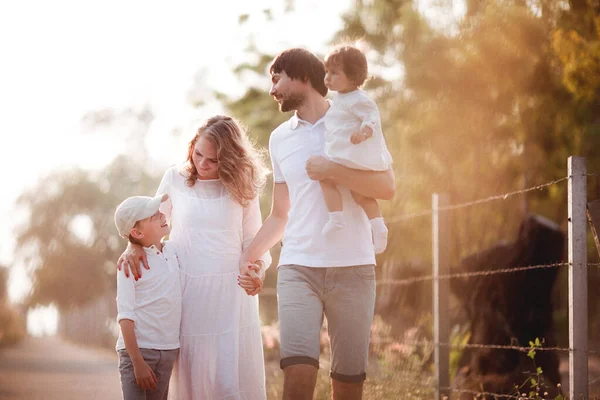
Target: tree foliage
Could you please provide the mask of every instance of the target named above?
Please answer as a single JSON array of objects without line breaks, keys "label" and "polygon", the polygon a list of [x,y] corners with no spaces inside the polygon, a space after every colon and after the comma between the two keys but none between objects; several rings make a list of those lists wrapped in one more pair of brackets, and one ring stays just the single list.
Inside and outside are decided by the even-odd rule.
[{"label": "tree foliage", "polygon": [[0,266],[0,348],[18,343],[24,338],[26,333],[25,328],[25,322],[23,318],[8,300],[8,287],[9,269],[1,264]]},{"label": "tree foliage", "polygon": [[114,285],[115,264],[125,245],[124,240],[119,237],[113,222],[114,209],[123,199],[134,194],[153,193],[158,183],[156,178],[143,171],[132,169],[126,157],[120,156],[100,175],[78,170],[67,173],[56,173],[48,177],[18,199],[18,204],[29,211],[28,223],[24,225],[17,238],[19,252],[33,272],[33,290],[29,302],[33,304],[46,304],[55,303],[61,310],[73,306],[80,306],[103,294],[108,288]]},{"label": "tree foliage", "polygon": [[6,266],[0,265],[0,304],[4,304],[7,301],[8,297],[8,282],[9,270]]},{"label": "tree foliage", "polygon": [[[598,81],[598,7],[586,1],[469,0],[466,16],[445,29],[436,28],[417,11],[413,2],[404,0],[357,1],[344,18],[344,28],[337,34],[338,38],[360,38],[372,46],[372,64],[400,67],[404,74],[397,80],[388,80],[384,88],[374,92],[382,111],[385,134],[395,160],[398,194],[388,216],[429,208],[431,192],[448,192],[452,203],[458,203],[530,186],[565,176],[568,155],[588,156],[588,169],[598,169],[600,161],[594,151],[600,127],[597,114],[600,96]],[[456,240],[455,255],[464,255],[516,232],[516,227],[525,212],[536,211],[562,222],[566,214],[564,185],[491,206],[475,207],[453,213],[453,234]],[[428,254],[428,226],[421,228],[416,224],[393,227],[394,246],[401,252],[389,256]]]},{"label": "tree foliage", "polygon": [[40,180],[36,186],[23,193],[17,200],[18,207],[26,212],[27,217],[17,233],[17,256],[21,264],[25,265],[31,273],[33,285],[28,301],[30,305],[54,303],[60,310],[81,306],[100,296],[115,285],[115,264],[125,245],[125,241],[119,237],[115,227],[113,217],[116,206],[127,197],[141,194],[152,195],[157,188],[159,177],[147,172],[144,138],[152,118],[151,113],[147,108],[139,112],[127,111],[120,113],[104,110],[86,115],[83,122],[91,127],[115,128],[115,124],[136,122],[124,139],[135,153],[117,156],[108,166],[97,172],[77,169],[66,171],[56,171]]},{"label": "tree foliage", "polygon": [[[382,202],[385,218],[389,221],[390,239],[388,249],[378,260],[379,264],[415,262],[428,266],[431,256],[431,218],[426,216],[402,222],[393,222],[398,216],[431,209],[431,193],[447,193],[454,204],[530,187],[567,176],[566,162],[569,155],[586,156],[588,171],[600,171],[600,159],[597,154],[600,134],[600,6],[597,0],[466,0],[466,15],[449,18],[447,12],[452,9],[452,1],[442,0],[436,14],[445,24],[426,18],[414,0],[356,0],[343,18],[343,26],[330,43],[360,39],[360,45],[366,49],[372,75],[365,88],[379,105],[387,143],[394,158],[397,193],[392,202]],[[480,250],[499,240],[514,241],[522,218],[529,212],[543,214],[566,228],[566,181],[550,187],[451,212],[452,253],[455,260]],[[243,121],[260,144],[266,146],[271,131],[289,115],[280,114],[268,93],[267,66],[272,57],[251,46],[248,58],[237,70],[243,82],[246,74],[264,76],[262,86],[252,85],[241,98],[220,97],[229,112]],[[590,199],[600,194],[600,181],[591,177],[588,181]],[[262,213],[268,212],[271,196],[266,192]]]}]

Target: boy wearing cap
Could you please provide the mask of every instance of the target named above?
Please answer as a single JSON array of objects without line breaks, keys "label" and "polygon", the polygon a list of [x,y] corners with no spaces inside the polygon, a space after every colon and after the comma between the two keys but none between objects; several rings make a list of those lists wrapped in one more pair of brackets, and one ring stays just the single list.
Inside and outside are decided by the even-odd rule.
[{"label": "boy wearing cap", "polygon": [[119,234],[133,243],[141,245],[145,250],[150,268],[144,274],[143,279],[128,279],[121,270],[117,274],[117,320],[120,326],[120,333],[116,346],[119,357],[119,369],[124,400],[140,399],[167,400],[169,383],[174,362],[177,357],[179,346],[179,332],[181,316],[181,291],[178,260],[173,247],[166,241],[161,241],[170,231],[165,215],[159,211],[160,204],[168,199],[168,194],[156,197],[136,196],[128,198],[117,207],[115,214],[115,221]]}]

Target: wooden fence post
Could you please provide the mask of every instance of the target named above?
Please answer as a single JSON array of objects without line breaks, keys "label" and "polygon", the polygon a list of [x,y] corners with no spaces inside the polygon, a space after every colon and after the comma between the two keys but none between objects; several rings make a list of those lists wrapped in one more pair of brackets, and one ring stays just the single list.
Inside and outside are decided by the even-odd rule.
[{"label": "wooden fence post", "polygon": [[450,387],[449,364],[450,347],[446,346],[440,346],[440,343],[449,343],[450,339],[449,312],[449,279],[438,279],[438,275],[445,275],[449,273],[450,253],[449,212],[439,210],[449,204],[448,196],[444,194],[432,194],[432,240],[433,262],[433,308],[434,330],[434,359],[435,367],[434,376],[436,388],[435,395],[435,400],[441,400],[444,396],[448,396],[448,392],[445,388]]},{"label": "wooden fence post", "polygon": [[568,269],[569,317],[569,345],[570,349],[569,356],[569,398],[575,400],[588,399],[588,288],[586,227],[587,181],[585,158],[572,156],[568,158],[568,251],[569,265]]}]

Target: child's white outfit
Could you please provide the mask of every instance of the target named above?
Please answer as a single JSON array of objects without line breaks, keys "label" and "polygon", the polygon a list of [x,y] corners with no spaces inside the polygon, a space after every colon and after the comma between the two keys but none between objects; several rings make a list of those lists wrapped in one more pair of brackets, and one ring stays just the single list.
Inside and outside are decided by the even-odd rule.
[{"label": "child's white outfit", "polygon": [[[117,275],[117,322],[124,318],[134,321],[134,330],[138,347],[143,348],[163,350],[177,349],[181,346],[179,341],[180,329],[182,292],[181,294],[180,271],[178,261],[173,244],[165,241],[161,252],[154,245],[144,248],[150,268],[149,270],[143,269],[143,277],[137,281],[132,277],[126,277],[123,271],[119,271]],[[116,350],[124,350],[125,346],[121,332],[116,343]]]},{"label": "child's white outfit", "polygon": [[[392,157],[386,145],[382,131],[380,115],[376,103],[368,97],[364,91],[358,89],[347,93],[337,93],[334,97],[330,108],[325,116],[325,154],[329,159],[346,167],[361,170],[384,171],[388,170],[392,162]],[[379,253],[383,251],[387,244],[387,230],[382,218],[373,218],[371,222],[375,252]],[[331,212],[329,220],[324,228],[324,232],[332,232],[343,227],[342,212]],[[357,145],[350,142],[350,138],[354,132],[359,132],[364,126],[370,126],[373,135]]]},{"label": "child's white outfit", "polygon": [[138,386],[131,358],[125,347],[122,333],[120,331],[116,346],[119,357],[119,369],[121,380],[123,399],[167,399],[169,390],[169,382],[180,344],[180,324],[182,312],[182,298],[179,263],[174,247],[171,243],[165,242],[161,252],[156,246],[144,247],[150,269],[144,270],[142,278],[136,281],[133,277],[126,277],[123,271],[117,271],[117,321],[127,319],[134,322],[134,331],[138,347],[144,360],[153,371],[158,381],[155,390],[147,391]]}]

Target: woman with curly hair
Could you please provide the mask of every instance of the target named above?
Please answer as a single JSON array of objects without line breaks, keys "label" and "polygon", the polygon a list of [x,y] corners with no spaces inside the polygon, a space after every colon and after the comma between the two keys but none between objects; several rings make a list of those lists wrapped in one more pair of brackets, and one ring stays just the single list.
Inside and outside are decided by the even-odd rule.
[{"label": "woman with curly hair", "polygon": [[[169,241],[174,245],[181,269],[182,311],[176,392],[179,399],[266,399],[263,353],[258,308],[258,297],[246,295],[260,292],[264,274],[259,278],[251,273],[269,266],[271,259],[268,252],[248,267],[238,267],[243,250],[249,245],[262,223],[258,195],[265,181],[266,170],[257,151],[253,148],[246,133],[233,118],[225,116],[216,116],[206,120],[189,144],[186,163],[168,168],[156,193],[169,194],[169,199],[160,208],[172,225]],[[141,278],[140,262],[145,256],[145,250],[131,244],[120,259],[128,276],[127,264],[131,265],[131,271],[136,279]],[[246,288],[253,282],[257,282],[254,289],[242,289],[237,280],[242,279]]]}]

